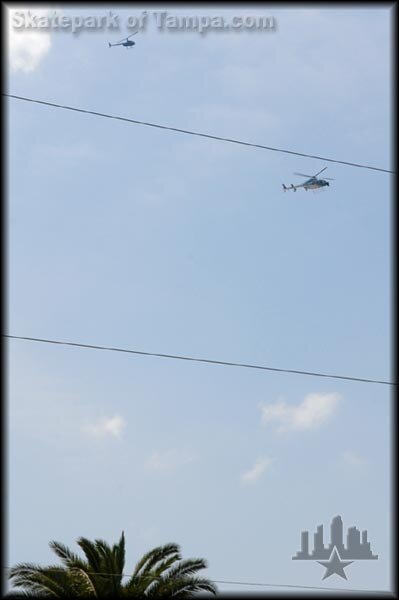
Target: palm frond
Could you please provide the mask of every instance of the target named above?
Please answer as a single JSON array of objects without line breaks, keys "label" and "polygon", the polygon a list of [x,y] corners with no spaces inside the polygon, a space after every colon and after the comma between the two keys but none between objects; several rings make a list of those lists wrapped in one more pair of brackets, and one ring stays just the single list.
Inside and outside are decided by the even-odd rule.
[{"label": "palm frond", "polygon": [[81,559],[78,555],[74,553],[65,545],[59,542],[51,541],[49,544],[51,548],[64,564],[67,569],[75,575],[75,583],[74,587],[83,591],[85,595],[90,594],[96,594],[95,586],[89,573],[90,571],[90,567],[88,562]]},{"label": "palm frond", "polygon": [[142,597],[146,597],[149,595],[149,591],[156,582],[157,584],[157,580],[151,572],[147,574],[141,575],[134,578],[130,578],[128,582],[124,586],[125,595],[131,597],[137,598]]},{"label": "palm frond", "polygon": [[112,552],[112,549],[108,543],[104,540],[100,539],[95,539],[94,544],[99,554],[104,555],[106,555]]},{"label": "palm frond", "polygon": [[176,579],[190,575],[194,575],[198,571],[207,567],[206,561],[202,559],[189,559],[185,560],[181,560],[178,565],[171,568],[168,572],[165,577],[165,581]]},{"label": "palm frond", "polygon": [[110,575],[103,582],[104,589],[102,593],[110,594],[115,597],[119,594],[122,578],[122,572],[119,568],[115,560],[115,555],[114,553],[115,545],[112,549],[105,540],[96,539],[95,543],[98,553],[101,558],[101,568],[103,572]]},{"label": "palm frond", "polygon": [[108,544],[102,540],[95,540],[94,542],[86,538],[82,537],[77,540],[78,544],[83,551],[87,560],[87,567],[82,569],[86,574],[87,578],[90,579],[91,585],[95,590],[96,595],[100,597],[112,594],[115,590],[114,586],[118,584],[118,579],[108,574],[113,572],[112,561],[109,560],[110,548]]},{"label": "palm frond", "polygon": [[146,578],[146,585],[142,585],[141,589],[143,594],[150,596],[162,585],[165,586],[164,582],[168,579],[170,571],[167,570],[172,566],[175,562],[179,560],[180,556],[179,554],[173,554],[170,558],[163,561],[159,563],[148,572],[148,574],[139,575],[136,579],[142,579]]},{"label": "palm frond", "polygon": [[146,573],[156,566],[157,563],[162,561],[166,559],[172,555],[176,555],[178,561],[180,558],[180,548],[177,544],[173,543],[169,543],[162,546],[157,547],[145,554],[142,558],[137,564],[133,573],[133,577],[141,574]]},{"label": "palm frond", "polygon": [[101,557],[100,557],[97,549],[96,544],[84,537],[80,537],[77,541],[77,543],[83,551],[89,564],[89,565],[93,572],[100,572],[101,568]]},{"label": "palm frond", "polygon": [[61,560],[63,564],[67,567],[75,566],[79,566],[83,568],[88,568],[89,565],[82,560],[78,555],[74,553],[65,545],[59,542],[52,541],[48,544],[53,551]]},{"label": "palm frond", "polygon": [[188,576],[186,577],[178,578],[170,581],[166,584],[159,587],[156,591],[156,597],[187,598],[191,597],[198,592],[208,592],[214,595],[217,595],[217,588],[212,582],[205,578]]},{"label": "palm frond", "polygon": [[92,596],[97,597],[97,593],[96,576],[85,569],[77,566],[71,566],[70,571],[74,576],[73,585],[76,590],[80,592],[86,596]]},{"label": "palm frond", "polygon": [[125,538],[123,530],[118,544],[114,545],[112,550],[114,558],[116,569],[118,573],[123,573],[125,565]]},{"label": "palm frond", "polygon": [[174,554],[169,558],[157,563],[156,566],[151,569],[151,573],[156,577],[158,577],[165,576],[165,572],[172,567],[173,564],[180,560],[180,555],[178,554]]},{"label": "palm frond", "polygon": [[47,567],[41,567],[37,565],[29,563],[20,563],[10,569],[9,578],[15,587],[20,587],[27,588],[27,591],[33,592],[37,592],[41,594],[58,598],[67,598],[71,596],[72,582],[71,576],[65,568],[58,565],[51,565]]}]

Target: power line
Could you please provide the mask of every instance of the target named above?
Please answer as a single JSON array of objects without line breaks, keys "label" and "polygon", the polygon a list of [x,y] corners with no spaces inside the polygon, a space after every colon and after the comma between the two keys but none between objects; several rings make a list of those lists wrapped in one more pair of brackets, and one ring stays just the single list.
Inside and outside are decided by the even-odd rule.
[{"label": "power line", "polygon": [[318,156],[290,150],[282,149],[265,145],[247,142],[241,140],[193,131],[134,119],[99,112],[50,102],[12,94],[2,93],[3,96],[24,101],[56,108],[102,117],[145,126],[191,135],[224,142],[237,144],[250,147],[288,154],[334,163],[388,173],[395,174],[397,171],[352,162]]},{"label": "power line", "polygon": [[[365,590],[345,588],[340,588],[316,586],[312,586],[289,584],[282,584],[250,582],[219,580],[208,579],[210,582],[215,584],[234,585],[239,585],[263,587],[286,588],[329,591],[340,591],[359,593],[384,593],[388,594],[390,593],[382,590]],[[90,571],[89,575],[102,575],[125,578],[132,576],[134,574],[103,572],[96,572]],[[47,572],[59,572],[59,569],[46,569]],[[2,567],[3,570],[11,570],[11,567]],[[60,566],[60,570],[64,567]]]},{"label": "power line", "polygon": [[381,384],[394,386],[397,383],[388,381],[362,378],[342,375],[322,373],[258,365],[217,360],[180,355],[141,351],[123,348],[96,345],[73,342],[68,342],[60,340],[39,338],[2,334],[3,338],[14,339],[76,347],[126,353],[147,356],[204,363],[210,364],[261,370],[319,377],[352,381],[357,382]]},{"label": "power line", "polygon": [[249,582],[233,581],[209,580],[213,583],[218,584],[241,585],[249,586],[268,587],[290,588],[301,589],[313,590],[332,591],[362,593],[384,593],[389,594],[391,593],[378,590],[365,590],[341,588],[323,587],[289,584],[281,584]]}]

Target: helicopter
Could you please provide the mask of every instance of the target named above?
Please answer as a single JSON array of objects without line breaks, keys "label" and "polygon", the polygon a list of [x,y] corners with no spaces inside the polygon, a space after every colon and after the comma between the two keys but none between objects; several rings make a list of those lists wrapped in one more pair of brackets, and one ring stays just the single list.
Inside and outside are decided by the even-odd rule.
[{"label": "helicopter", "polygon": [[135,45],[135,42],[129,39],[131,37],[137,33],[139,33],[137,31],[127,36],[129,37],[124,38],[121,40],[113,44],[109,42],[108,43],[109,47],[116,46],[123,46],[127,48],[130,48]]},{"label": "helicopter", "polygon": [[300,173],[295,173],[293,174],[300,176],[308,178],[304,183],[296,185],[291,184],[290,186],[285,186],[283,183],[282,186],[284,191],[291,190],[297,191],[296,190],[301,187],[307,191],[309,189],[315,190],[330,185],[327,180],[333,180],[332,178],[318,179],[318,175],[319,175],[328,168],[324,166],[324,168],[314,175],[312,176]]}]

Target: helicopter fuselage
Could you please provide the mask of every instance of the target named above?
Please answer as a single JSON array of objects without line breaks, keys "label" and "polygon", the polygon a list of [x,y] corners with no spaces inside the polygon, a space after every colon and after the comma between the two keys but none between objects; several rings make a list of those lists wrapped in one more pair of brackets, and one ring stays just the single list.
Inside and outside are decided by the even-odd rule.
[{"label": "helicopter fuselage", "polygon": [[307,190],[308,189],[317,189],[325,186],[329,186],[328,182],[324,180],[315,178],[312,178],[307,181],[305,181],[302,185],[296,186],[294,187],[303,187]]},{"label": "helicopter fuselage", "polygon": [[295,192],[298,188],[304,188],[306,192],[309,189],[314,190],[325,187],[330,185],[326,179],[330,179],[332,178],[321,179],[317,176],[328,168],[325,167],[312,176],[306,174],[300,173],[293,173],[307,179],[302,183],[296,185],[292,184],[288,187],[282,183],[283,191],[292,190]]},{"label": "helicopter fuselage", "polygon": [[108,43],[109,47],[122,46],[126,47],[127,48],[131,47],[135,45],[135,42],[131,40],[126,40],[126,41],[113,44],[109,42]]},{"label": "helicopter fuselage", "polygon": [[329,182],[325,180],[319,179],[313,177],[301,184],[295,185],[292,184],[288,187],[283,184],[283,191],[291,190],[295,191],[299,188],[303,188],[307,191],[309,189],[314,190],[319,189],[326,186],[329,186]]}]

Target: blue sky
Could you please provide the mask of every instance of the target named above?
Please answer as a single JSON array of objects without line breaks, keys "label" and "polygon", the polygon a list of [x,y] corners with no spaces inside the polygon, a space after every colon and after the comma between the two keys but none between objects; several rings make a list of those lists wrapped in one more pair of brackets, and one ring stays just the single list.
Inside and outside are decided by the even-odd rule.
[{"label": "blue sky", "polygon": [[[9,104],[9,333],[56,339],[390,380],[391,175],[329,163],[326,175],[336,179],[326,192],[281,193],[281,183],[297,182],[293,172],[315,173],[328,163],[190,137],[11,100]],[[209,562],[208,576],[214,579],[383,590],[390,586],[390,389],[384,386],[230,368],[14,341],[9,341],[9,565],[20,561],[51,562],[48,540],[57,539],[72,546],[80,535],[116,540],[124,528],[127,538],[127,573],[141,553],[158,544],[176,540],[185,556],[204,556]],[[171,14],[274,15],[277,31],[229,33],[159,32],[152,22],[131,51],[106,45],[126,33],[10,32],[9,93],[390,169],[391,91],[390,9],[382,8],[252,8],[170,7]],[[341,514],[345,525],[366,528],[379,561],[353,564],[347,569],[348,581],[333,576],[322,582],[322,566],[290,560],[300,545],[300,532],[323,523],[327,531],[334,515]],[[114,9],[123,18],[141,12],[141,7]],[[67,16],[94,12],[78,7],[62,9]],[[99,4],[94,14],[105,14],[109,7]]]}]

